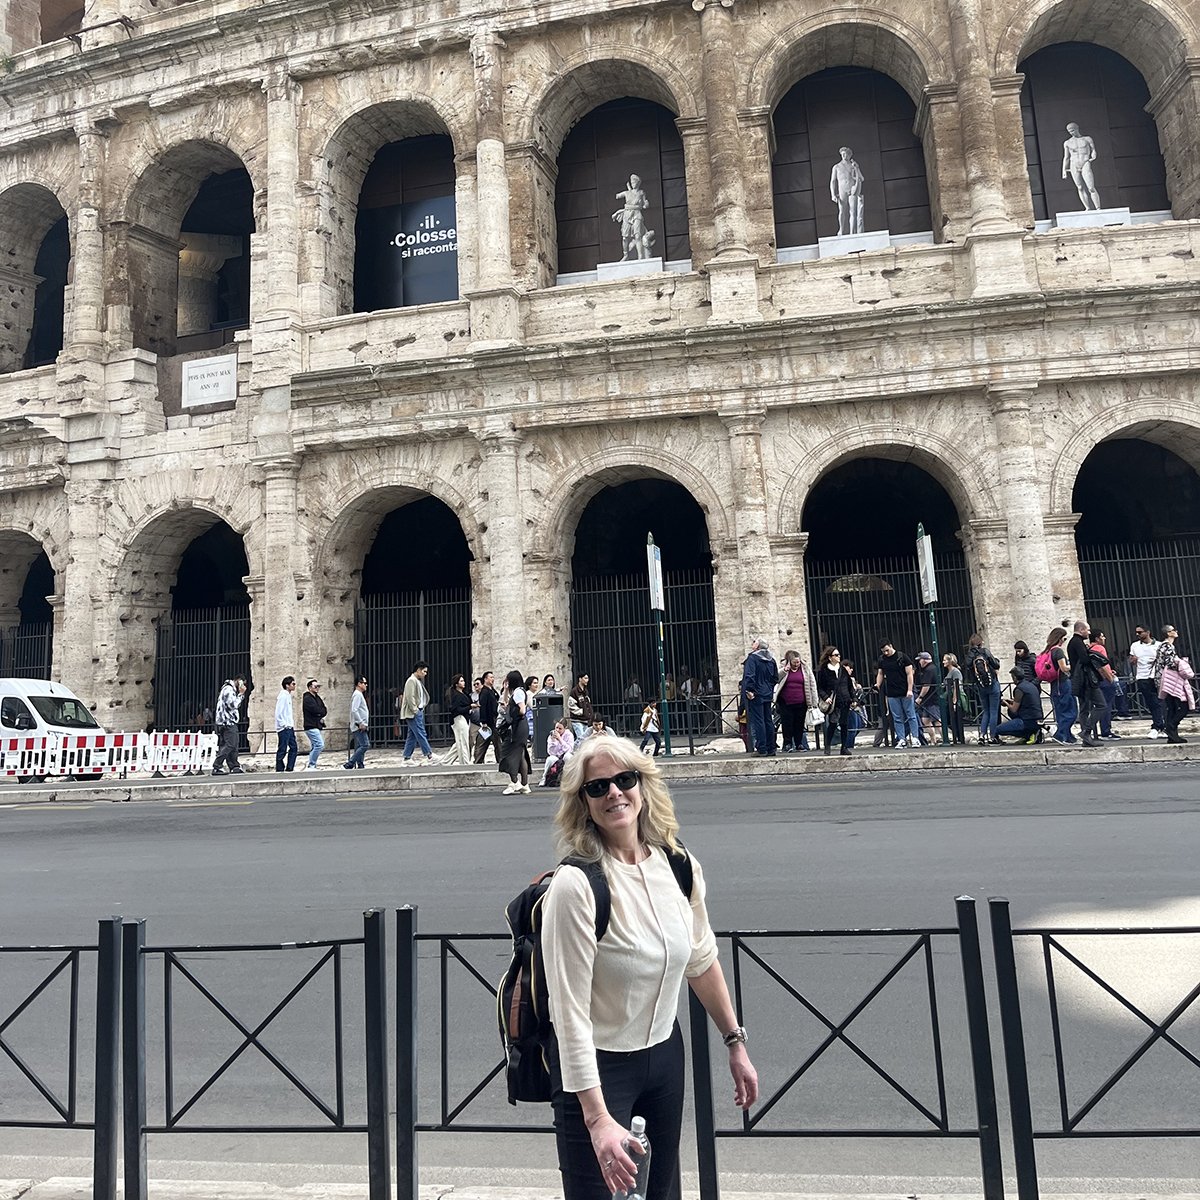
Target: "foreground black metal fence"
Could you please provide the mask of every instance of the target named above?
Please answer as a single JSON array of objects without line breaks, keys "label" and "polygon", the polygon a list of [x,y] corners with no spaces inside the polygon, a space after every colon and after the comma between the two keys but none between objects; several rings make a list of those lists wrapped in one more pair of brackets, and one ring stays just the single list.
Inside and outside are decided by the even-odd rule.
[{"label": "foreground black metal fence", "polygon": [[[147,1136],[179,1133],[366,1134],[371,1200],[392,1200],[388,1119],[386,954],[383,911],[369,910],[360,937],[285,943],[147,946],[144,921],[103,920],[95,946],[0,947],[0,964],[18,955],[37,963],[28,988],[0,1023],[0,1052],[15,1065],[40,1114],[12,1109],[13,1098],[0,1090],[0,1128],[94,1130],[94,1200],[115,1200],[121,1129],[128,1200],[147,1200]],[[689,992],[689,1025],[701,1200],[719,1200],[719,1139],[789,1138],[958,1139],[977,1143],[984,1200],[1004,1200],[1003,1166],[984,969],[974,900],[960,896],[954,926],[904,929],[768,930],[721,932],[738,1020],[754,1029],[765,1047],[762,1097],[737,1126],[717,1125],[708,1016]],[[1045,1139],[1200,1137],[1194,1113],[1179,1116],[1157,1095],[1101,1126],[1092,1118],[1155,1047],[1165,1047],[1200,1069],[1181,1026],[1200,1000],[1200,980],[1189,980],[1183,994],[1160,1020],[1120,991],[1071,939],[1200,937],[1200,927],[1012,928],[1006,899],[989,904],[1018,1199],[1039,1200],[1035,1142]],[[508,934],[418,933],[415,907],[396,912],[396,1200],[417,1200],[419,1133],[551,1134],[546,1113],[529,1106],[514,1120],[478,1118],[471,1106],[501,1096],[504,1064],[493,1021],[497,982],[510,940]],[[1060,999],[1067,971],[1097,990],[1148,1031],[1135,1048],[1105,1066],[1101,1081],[1079,1084],[1068,1030],[1079,1011]],[[333,1082],[329,1095],[267,1041],[286,1010],[323,981]],[[312,1114],[306,1120],[287,1120],[261,1096],[234,1116],[200,1121],[198,1114],[253,1049]],[[5,1037],[16,1020],[48,997],[56,984],[67,991],[67,1025],[53,1044],[67,1048],[66,1088],[53,1086]],[[832,1051],[849,1052],[867,1071],[874,1093],[850,1106],[847,1122],[804,1091]],[[437,995],[437,1115],[423,1114],[418,1102],[418,1011],[421,991]],[[89,1121],[80,1102],[79,1048],[88,1004],[81,1006],[82,966],[95,956],[95,1109]],[[821,994],[832,949],[851,955],[851,942],[872,973],[848,1002]],[[277,1000],[255,966],[264,958],[300,967]],[[889,1016],[904,1032],[872,1050],[863,1023],[896,1002]],[[186,1029],[185,996],[234,1039],[231,1052],[217,1051],[220,1039],[197,1018]],[[213,979],[217,961],[238,967],[241,992],[232,999]],[[1026,1029],[1023,1006],[1048,1020],[1049,1056]],[[345,1066],[347,1034],[361,1037],[362,1070]],[[780,999],[810,1026],[802,1037],[779,1014]],[[347,1004],[344,982],[361,978],[361,1009]],[[435,948],[436,979],[417,960],[422,943]],[[1030,1079],[1029,1064],[1050,1058],[1054,1075]],[[252,1021],[243,1016],[250,995],[269,1011]],[[154,1090],[162,1100],[162,1119],[147,1118]],[[1035,952],[1018,973],[1018,945]],[[306,1027],[305,1050],[325,1052]],[[889,1122],[886,1099],[906,1116]],[[800,970],[787,968],[788,953],[800,957]],[[1034,1116],[1057,1109],[1054,1122]],[[363,959],[347,972],[348,955]]]}]

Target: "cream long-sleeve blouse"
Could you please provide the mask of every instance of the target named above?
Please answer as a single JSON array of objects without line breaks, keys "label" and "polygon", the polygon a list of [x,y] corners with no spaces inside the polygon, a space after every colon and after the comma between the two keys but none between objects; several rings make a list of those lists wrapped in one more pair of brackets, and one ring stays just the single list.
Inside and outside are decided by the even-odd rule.
[{"label": "cream long-sleeve blouse", "polygon": [[543,902],[542,948],[547,980],[550,1018],[558,1040],[564,1091],[578,1092],[600,1085],[595,1050],[631,1052],[667,1041],[673,1030],[682,979],[701,975],[717,960],[717,945],[706,913],[704,876],[694,856],[692,898],[684,897],[663,849],[653,848],[649,857],[637,865],[622,863],[607,855],[603,863],[611,894],[611,914],[608,929],[598,944],[595,934],[595,897],[585,873],[577,867],[561,866],[552,879]]}]

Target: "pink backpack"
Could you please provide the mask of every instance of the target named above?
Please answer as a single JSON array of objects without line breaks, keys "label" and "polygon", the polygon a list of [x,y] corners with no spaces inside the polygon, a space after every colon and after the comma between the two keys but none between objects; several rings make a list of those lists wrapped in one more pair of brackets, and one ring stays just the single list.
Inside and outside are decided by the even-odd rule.
[{"label": "pink backpack", "polygon": [[1035,674],[1039,681],[1051,683],[1059,682],[1059,673],[1053,662],[1052,651],[1045,651],[1037,656],[1035,663]]}]

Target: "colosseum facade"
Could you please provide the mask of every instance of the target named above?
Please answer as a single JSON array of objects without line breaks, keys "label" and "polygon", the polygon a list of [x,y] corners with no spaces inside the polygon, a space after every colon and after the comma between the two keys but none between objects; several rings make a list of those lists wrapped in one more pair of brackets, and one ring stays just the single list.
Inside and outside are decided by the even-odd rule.
[{"label": "colosseum facade", "polygon": [[[1200,8],[1191,0],[396,0],[86,0],[0,0],[0,621],[9,662],[69,683],[110,730],[199,721],[215,679],[245,668],[268,696],[284,674],[322,677],[339,724],[355,671],[370,670],[378,709],[418,655],[432,658],[436,688],[455,670],[589,671],[613,703],[646,661],[645,534],[656,532],[668,575],[668,671],[728,695],[753,634],[809,655],[829,638],[924,637],[912,549],[918,520],[935,538],[946,641],[977,626],[1000,652],[1086,610],[1124,638],[1131,620],[1174,619],[1188,633],[1192,542],[1200,526],[1200,399],[1196,383],[1200,270]],[[840,234],[835,163],[844,144],[860,169],[862,234]],[[1133,562],[1142,581],[1107,583]]]}]

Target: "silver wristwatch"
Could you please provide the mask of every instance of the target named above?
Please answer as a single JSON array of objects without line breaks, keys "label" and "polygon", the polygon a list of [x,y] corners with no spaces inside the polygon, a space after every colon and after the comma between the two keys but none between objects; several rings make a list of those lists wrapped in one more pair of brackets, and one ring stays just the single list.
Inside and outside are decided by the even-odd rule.
[{"label": "silver wristwatch", "polygon": [[739,1043],[744,1045],[747,1040],[747,1034],[744,1027],[738,1026],[723,1036],[723,1044],[727,1047],[731,1047]]}]

